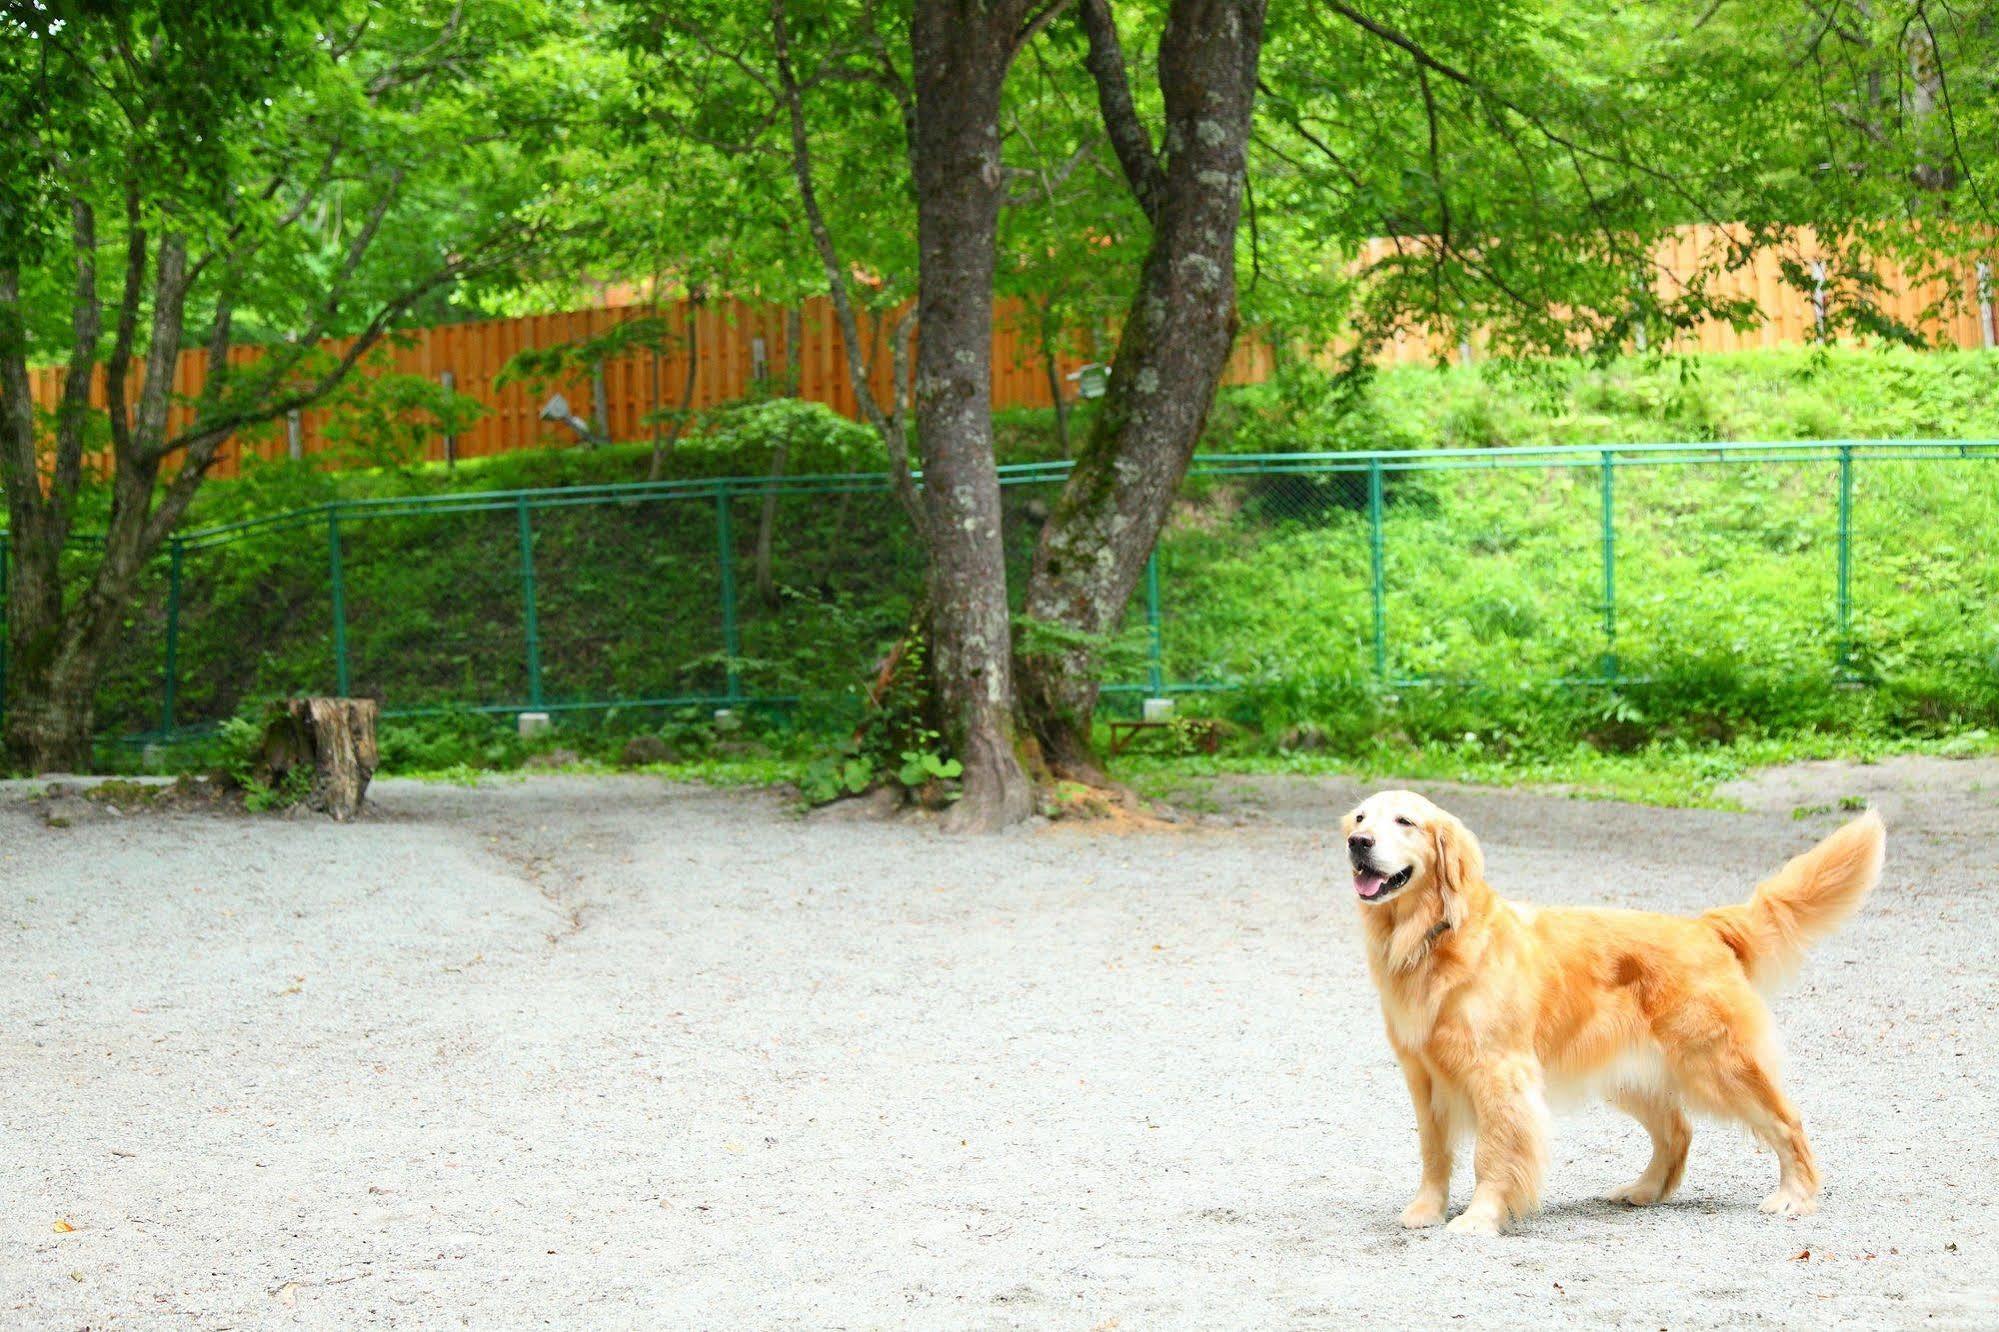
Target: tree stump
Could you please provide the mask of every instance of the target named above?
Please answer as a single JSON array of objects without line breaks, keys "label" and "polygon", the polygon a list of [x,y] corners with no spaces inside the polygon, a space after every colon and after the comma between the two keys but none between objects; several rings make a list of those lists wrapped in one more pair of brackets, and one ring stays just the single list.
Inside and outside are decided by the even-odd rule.
[{"label": "tree stump", "polygon": [[361,808],[368,784],[378,764],[376,729],[380,705],[373,699],[311,697],[290,699],[274,704],[265,730],[263,756],[274,786],[285,781],[294,770],[311,769],[313,782],[304,803],[340,821],[351,819]]}]

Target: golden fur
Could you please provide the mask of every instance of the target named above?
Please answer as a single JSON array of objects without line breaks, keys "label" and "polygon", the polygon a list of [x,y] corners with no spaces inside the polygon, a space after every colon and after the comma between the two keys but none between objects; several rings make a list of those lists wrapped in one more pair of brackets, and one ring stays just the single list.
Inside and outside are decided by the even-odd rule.
[{"label": "golden fur", "polygon": [[1406,1227],[1436,1225],[1446,1213],[1455,1137],[1473,1135],[1476,1185],[1470,1205],[1448,1225],[1453,1231],[1492,1234],[1536,1207],[1546,1162],[1546,1098],[1603,1097],[1638,1120],[1652,1140],[1652,1159],[1636,1180],[1607,1196],[1638,1206],[1661,1201],[1680,1184],[1690,1140],[1688,1109],[1741,1122],[1778,1156],[1781,1180],[1762,1210],[1796,1217],[1815,1210],[1820,1178],[1797,1113],[1779,1086],[1771,1015],[1757,990],[1797,967],[1808,945],[1855,910],[1879,877],[1886,834],[1872,811],[1793,859],[1742,904],[1716,908],[1690,919],[1627,910],[1532,907],[1503,900],[1486,882],[1480,846],[1462,823],[1419,795],[1395,790],[1373,796],[1344,818],[1369,964],[1383,1007],[1387,1032],[1414,1102],[1422,1164],[1421,1188],[1400,1218]]}]

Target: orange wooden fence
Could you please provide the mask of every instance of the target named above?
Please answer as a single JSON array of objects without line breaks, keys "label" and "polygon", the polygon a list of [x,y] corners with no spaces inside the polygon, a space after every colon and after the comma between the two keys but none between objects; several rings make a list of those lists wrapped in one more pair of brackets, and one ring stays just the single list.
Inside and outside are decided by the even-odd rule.
[{"label": "orange wooden fence", "polygon": [[[412,331],[377,349],[368,364],[437,380],[448,374],[456,390],[484,404],[486,414],[449,445],[450,457],[467,458],[575,442],[568,426],[541,420],[538,411],[550,392],[561,390],[579,416],[592,416],[592,388],[584,375],[558,383],[494,382],[517,352],[558,346],[656,312],[650,305],[627,305],[437,326]],[[783,307],[724,298],[703,302],[693,312],[696,352],[693,407],[710,407],[745,397],[759,374],[781,375],[791,360]],[[1715,275],[1709,284],[1718,294],[1752,298],[1766,316],[1760,327],[1745,333],[1714,323],[1678,343],[1679,350],[1726,351],[1802,343],[1812,337],[1816,316],[1812,297],[1781,282],[1781,256],[1764,251],[1740,271]],[[677,345],[657,355],[640,349],[603,366],[610,435],[621,442],[649,438],[648,413],[680,403],[688,366],[685,350]],[[1926,313],[1945,291],[1940,283],[1911,284],[1884,267],[1883,309],[1945,344],[1974,348],[1994,342],[1989,309],[1979,305],[1973,271],[1962,274],[1962,308],[1939,319]],[[1046,366],[1017,306],[1001,303],[993,336],[993,402],[997,408],[1046,407],[1052,404]],[[850,416],[859,415],[845,369],[845,349],[828,303],[823,297],[805,303],[800,320],[800,394]],[[246,457],[320,454],[332,446],[324,432],[326,409],[303,411],[293,430],[279,424],[232,440],[214,469],[219,476],[237,473]],[[1663,283],[1708,266],[1726,234],[1709,227],[1688,227],[1660,248],[1658,265]],[[205,355],[193,350],[181,356],[175,378],[174,429],[188,423],[205,378]],[[1455,354],[1441,339],[1415,330],[1392,339],[1378,354],[1384,364],[1427,362]],[[1245,337],[1232,357],[1227,382],[1259,382],[1271,372],[1271,348]],[[863,322],[876,397],[886,399],[891,375],[885,329]],[[37,370],[33,380],[37,405],[51,409],[60,395],[60,368]],[[1065,353],[1056,366],[1070,394],[1081,357]],[[687,308],[674,304],[660,309],[675,330],[685,329]],[[448,442],[437,437],[426,448],[431,460],[445,460]],[[231,361],[242,365],[259,355],[253,348],[238,348]],[[1379,258],[1387,242],[1375,242],[1362,259]],[[350,344],[336,340],[326,345],[337,354]],[[101,375],[92,397],[103,406]],[[100,454],[91,463],[103,471],[109,460]]]},{"label": "orange wooden fence", "polygon": [[[1701,225],[1679,229],[1655,251],[1655,280],[1666,295],[1694,273],[1705,273],[1707,291],[1719,300],[1749,299],[1763,314],[1760,324],[1743,332],[1720,321],[1707,321],[1692,334],[1673,339],[1669,347],[1680,352],[1720,353],[1805,344],[1813,339],[1819,318],[1813,294],[1785,283],[1782,268],[1787,258],[1808,268],[1821,255],[1808,231],[1780,251],[1760,250],[1743,267],[1726,272],[1720,260],[1736,229]],[[1920,331],[1935,344],[1965,348],[1990,347],[1999,339],[1991,308],[1980,301],[1980,277],[1975,264],[1966,263],[1953,283],[1933,279],[1913,283],[1899,265],[1884,261],[1873,272],[1882,286],[1874,297],[1883,314]],[[1406,330],[1383,346],[1375,358],[1382,364],[1430,363],[1458,356],[1458,348],[1422,330]],[[1365,266],[1391,254],[1394,242],[1377,239],[1364,248],[1360,262]]]}]

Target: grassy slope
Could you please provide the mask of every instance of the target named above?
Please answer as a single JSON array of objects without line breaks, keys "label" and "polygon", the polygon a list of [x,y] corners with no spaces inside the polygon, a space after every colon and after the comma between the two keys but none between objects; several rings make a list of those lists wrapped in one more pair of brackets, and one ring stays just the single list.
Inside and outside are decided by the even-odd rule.
[{"label": "grassy slope", "polygon": [[[1654,679],[1614,691],[1536,688],[1529,680],[1594,672],[1602,655],[1596,471],[1425,474],[1395,488],[1386,527],[1392,672],[1478,684],[1405,689],[1386,701],[1366,687],[1372,656],[1364,517],[1343,482],[1192,486],[1163,549],[1168,675],[1247,684],[1213,704],[1267,739],[1330,740],[1346,762],[1425,775],[1511,773],[1684,798],[1755,755],[1974,735],[1999,712],[1999,570],[1982,545],[1999,518],[1999,472],[1989,464],[1864,469],[1857,484],[1855,594],[1859,664],[1894,684],[1861,691],[1832,689],[1832,489],[1829,467],[1629,469],[1618,474],[1619,658],[1624,672]],[[1969,352],[1925,356],[1790,352],[1591,370],[1566,367],[1532,382],[1470,370],[1389,372],[1355,412],[1288,400],[1274,387],[1232,392],[1218,407],[1207,448],[1218,451],[1881,436],[1999,437],[1999,358]],[[654,696],[715,690],[722,680],[712,501],[571,510],[537,516],[536,557],[546,689],[551,697]],[[512,514],[372,523],[344,533],[354,684],[404,706],[522,696],[518,553]],[[767,605],[750,587],[757,505],[733,507],[743,598],[744,677],[751,689],[837,701],[904,621],[914,557],[884,496],[854,495],[784,500],[774,543],[775,600]],[[215,720],[255,695],[331,685],[324,539],[316,530],[190,558],[179,719]],[[333,497],[636,479],[643,449],[515,455],[443,472],[312,474],[282,467],[207,491],[199,522]],[[142,727],[157,714],[158,609],[135,619],[126,664],[104,701],[114,725]],[[462,719],[409,732],[391,748],[419,767],[519,757],[495,728]],[[676,475],[756,473],[768,466],[771,429],[751,425],[681,450]],[[794,471],[869,469],[879,461],[866,434],[792,419]],[[1053,452],[1048,414],[1013,413],[999,422],[1007,461]],[[712,737],[692,720],[666,723],[682,748],[708,754]],[[1010,491],[1010,509],[1025,519],[1048,496]],[[1271,753],[1249,762],[1321,765],[1323,756]],[[652,714],[613,718],[613,730],[661,725]]]}]

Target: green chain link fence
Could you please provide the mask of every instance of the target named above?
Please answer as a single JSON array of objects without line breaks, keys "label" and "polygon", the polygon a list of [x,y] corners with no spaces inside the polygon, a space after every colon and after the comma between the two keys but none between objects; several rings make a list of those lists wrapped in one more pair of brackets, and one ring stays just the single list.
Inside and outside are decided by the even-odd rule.
[{"label": "green chain link fence", "polygon": [[[1860,441],[1638,445],[1199,457],[1105,667],[1114,699],[1210,691],[1290,693],[1304,709],[1343,690],[1557,683],[1615,686],[1731,673],[1825,686],[1892,680],[1935,691],[1939,699],[1999,697],[1999,442]],[[98,704],[105,733],[137,741],[203,732],[255,697],[328,690],[383,698],[386,714],[760,707],[800,712],[853,706],[853,687],[901,631],[921,588],[921,554],[884,476],[860,474],[683,481],[350,500],[176,534],[153,569]],[[1038,527],[1059,494],[1067,463],[1003,467],[1008,554],[1017,596]],[[5,700],[5,635],[0,634],[0,702]]]}]

